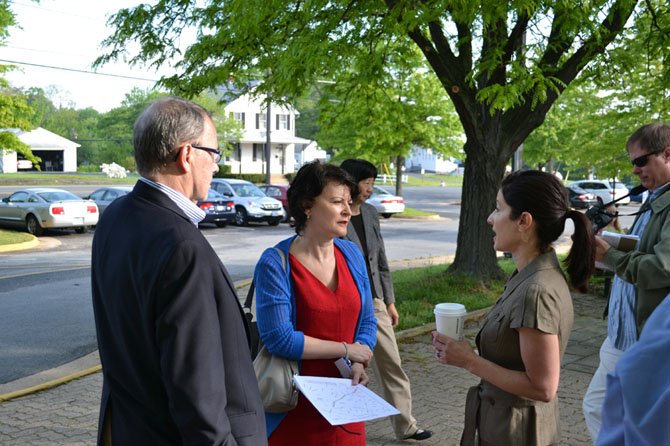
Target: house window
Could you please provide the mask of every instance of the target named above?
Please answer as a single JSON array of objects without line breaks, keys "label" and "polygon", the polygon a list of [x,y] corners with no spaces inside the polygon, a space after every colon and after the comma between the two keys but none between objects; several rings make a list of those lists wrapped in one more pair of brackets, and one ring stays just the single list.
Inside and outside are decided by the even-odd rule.
[{"label": "house window", "polygon": [[253,145],[253,154],[252,161],[256,161],[260,158],[261,161],[264,161],[264,152],[265,144],[255,143]]},{"label": "house window", "polygon": [[266,114],[264,113],[256,113],[256,129],[266,129]]},{"label": "house window", "polygon": [[277,114],[279,115],[276,115],[276,129],[279,130],[290,130],[290,115],[281,114]]},{"label": "house window", "polygon": [[243,112],[232,112],[230,116],[241,124],[242,128],[245,128],[245,113]]}]

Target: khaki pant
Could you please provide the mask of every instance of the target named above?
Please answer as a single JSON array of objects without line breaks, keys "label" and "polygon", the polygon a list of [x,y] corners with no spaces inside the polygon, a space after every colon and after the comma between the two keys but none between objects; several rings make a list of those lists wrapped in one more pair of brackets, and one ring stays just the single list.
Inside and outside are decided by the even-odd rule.
[{"label": "khaki pant", "polygon": [[409,379],[403,370],[392,323],[385,304],[382,299],[374,298],[374,310],[377,321],[377,341],[374,351],[372,365],[376,376],[381,385],[385,399],[399,410],[400,414],[390,418],[397,439],[403,439],[414,434],[417,430],[416,420],[412,415],[412,400]]}]

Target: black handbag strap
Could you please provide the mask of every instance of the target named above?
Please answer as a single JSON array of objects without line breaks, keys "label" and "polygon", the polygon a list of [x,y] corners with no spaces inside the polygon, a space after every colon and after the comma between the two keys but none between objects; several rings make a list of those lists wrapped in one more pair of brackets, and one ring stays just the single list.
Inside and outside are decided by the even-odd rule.
[{"label": "black handbag strap", "polygon": [[[253,303],[255,287],[255,282],[252,280],[243,306],[245,309],[250,310]],[[283,251],[278,248],[274,247],[281,259],[283,269],[286,270],[286,259]]]}]

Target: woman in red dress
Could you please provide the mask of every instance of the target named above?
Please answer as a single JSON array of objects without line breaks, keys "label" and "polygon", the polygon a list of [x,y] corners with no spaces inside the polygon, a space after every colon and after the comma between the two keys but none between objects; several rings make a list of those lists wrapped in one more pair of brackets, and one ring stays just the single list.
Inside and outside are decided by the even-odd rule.
[{"label": "woman in red dress", "polygon": [[[254,279],[257,287],[257,316],[260,335],[268,350],[273,354],[300,360],[300,374],[308,376],[342,377],[334,362],[343,356],[352,362],[352,384],[367,384],[368,378],[365,369],[371,359],[376,337],[376,323],[373,312],[370,287],[363,257],[355,244],[338,238],[345,235],[351,214],[350,208],[353,183],[345,172],[333,165],[314,162],[301,167],[288,191],[289,207],[295,220],[296,235],[265,251],[257,265]],[[318,412],[307,399],[300,395],[297,407],[286,413],[266,413],[267,425],[270,445],[365,445],[365,428],[363,422],[332,427]],[[285,263],[278,251],[284,254]]]}]

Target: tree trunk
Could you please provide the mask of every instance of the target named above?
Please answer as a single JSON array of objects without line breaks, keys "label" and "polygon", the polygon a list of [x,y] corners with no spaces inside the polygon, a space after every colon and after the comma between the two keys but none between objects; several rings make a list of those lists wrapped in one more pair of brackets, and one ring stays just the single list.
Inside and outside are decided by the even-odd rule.
[{"label": "tree trunk", "polygon": [[495,251],[493,247],[493,233],[487,221],[488,216],[495,207],[495,200],[504,173],[508,158],[499,155],[500,149],[481,147],[475,147],[476,143],[467,140],[465,147],[466,157],[461,202],[461,210],[455,259],[448,271],[467,274],[484,280],[503,277],[503,273],[498,265]]},{"label": "tree trunk", "polygon": [[396,159],[396,189],[395,194],[398,196],[402,196],[402,176],[403,172],[402,169],[404,165],[404,156],[398,155]]}]

